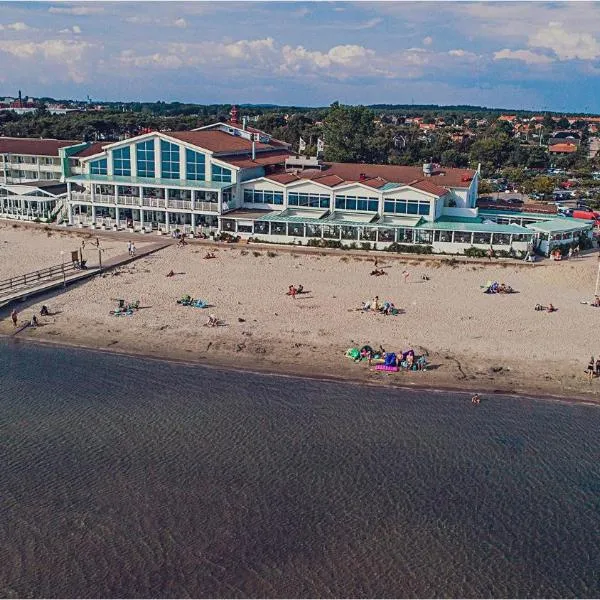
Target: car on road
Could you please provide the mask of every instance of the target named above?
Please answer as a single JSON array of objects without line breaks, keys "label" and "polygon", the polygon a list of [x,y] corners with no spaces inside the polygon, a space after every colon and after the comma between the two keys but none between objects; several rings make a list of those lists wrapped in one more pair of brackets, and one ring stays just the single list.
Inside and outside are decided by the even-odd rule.
[{"label": "car on road", "polygon": [[511,204],[521,205],[525,203],[524,202],[522,199],[516,198],[509,198],[505,200],[506,203]]}]

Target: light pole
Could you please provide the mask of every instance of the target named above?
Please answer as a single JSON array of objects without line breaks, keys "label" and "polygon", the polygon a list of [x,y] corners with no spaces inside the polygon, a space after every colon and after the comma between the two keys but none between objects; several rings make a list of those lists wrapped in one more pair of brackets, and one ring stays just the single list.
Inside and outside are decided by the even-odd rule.
[{"label": "light pole", "polygon": [[60,255],[61,253],[61,265],[63,280],[63,287],[66,287],[66,282],[64,264],[64,250],[61,250]]},{"label": "light pole", "polygon": [[101,253],[102,251],[100,247],[98,247],[99,263],[99,268],[101,272],[102,270],[102,262]]}]

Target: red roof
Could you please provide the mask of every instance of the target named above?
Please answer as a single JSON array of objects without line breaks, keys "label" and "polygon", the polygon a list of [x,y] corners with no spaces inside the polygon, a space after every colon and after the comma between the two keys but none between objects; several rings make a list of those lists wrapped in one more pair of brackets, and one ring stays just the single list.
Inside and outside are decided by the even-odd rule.
[{"label": "red roof", "polygon": [[51,156],[58,157],[58,150],[64,147],[71,146],[81,143],[77,141],[47,139],[25,138],[20,138],[0,137],[0,153],[5,153],[29,155],[44,156]]},{"label": "red roof", "polygon": [[251,154],[226,156],[220,155],[217,159],[242,168],[250,168],[259,166],[278,165],[283,165],[285,161],[291,154],[287,151],[278,150],[273,152],[263,152],[256,155],[254,160],[251,158]]},{"label": "red roof", "polygon": [[562,153],[571,153],[577,151],[577,147],[575,144],[565,143],[558,143],[548,147],[549,152]]},{"label": "red roof", "polygon": [[[376,188],[382,187],[387,183],[397,183],[416,187],[416,184],[422,185],[422,191],[444,195],[450,187],[467,188],[475,175],[475,171],[469,169],[441,168],[435,169],[430,177],[425,177],[421,167],[386,165],[373,165],[358,163],[323,163],[323,170],[311,169],[300,171],[295,175],[286,173],[286,177],[292,176],[298,180],[303,179],[316,181],[330,187],[345,183],[358,182]],[[266,176],[270,179],[283,183],[282,173]],[[335,179],[329,178],[336,175]]]},{"label": "red roof", "polygon": [[[170,132],[165,135],[216,153],[223,153],[241,151],[251,151],[252,147],[252,142],[240,136],[236,136],[217,130],[201,130],[199,131],[188,131]],[[275,148],[274,146],[258,142],[254,142],[256,150]]]},{"label": "red roof", "polygon": [[101,153],[103,150],[103,146],[108,144],[106,143],[95,142],[86,148],[82,150],[71,155],[73,157],[77,157],[81,158],[95,155]]}]

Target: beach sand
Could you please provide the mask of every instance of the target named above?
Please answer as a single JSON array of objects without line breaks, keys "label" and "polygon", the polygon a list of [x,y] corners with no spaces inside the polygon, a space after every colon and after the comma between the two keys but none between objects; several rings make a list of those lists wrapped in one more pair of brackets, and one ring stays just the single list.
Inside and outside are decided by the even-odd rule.
[{"label": "beach sand", "polygon": [[[337,377],[378,384],[456,388],[484,392],[499,391],[600,399],[600,381],[589,382],[584,372],[590,356],[600,353],[597,331],[600,311],[581,301],[592,301],[598,265],[596,252],[563,262],[522,263],[442,261],[435,258],[401,258],[378,254],[378,262],[389,274],[379,277],[369,276],[375,256],[363,253],[309,254],[287,248],[256,246],[252,244],[221,245],[213,249],[217,259],[203,259],[207,246],[192,242],[184,248],[172,246],[60,293],[56,297],[15,306],[25,321],[45,303],[56,315],[41,319],[43,326],[20,333],[21,337],[215,365],[321,377]],[[0,272],[8,276],[39,267],[39,263],[57,264],[48,257],[77,246],[79,232],[53,231],[50,237],[42,229],[0,227]],[[424,372],[381,373],[345,358],[345,349],[366,344],[396,352],[411,348],[428,354],[431,368]],[[388,316],[360,310],[361,304],[377,295],[402,309],[402,315]],[[114,317],[108,313],[116,307],[116,298],[140,301],[142,308],[131,317]],[[520,293],[505,295],[485,295],[480,287],[490,279],[508,283]],[[128,236],[99,236],[107,252],[125,253]],[[185,294],[208,301],[211,307],[203,309],[181,306],[175,301]],[[285,294],[290,284],[302,284],[307,292],[293,299]],[[11,334],[13,327],[6,310],[0,323],[0,334]],[[212,313],[227,325],[214,328],[202,326]],[[533,310],[537,303],[556,306],[559,310],[553,314]],[[410,272],[406,283],[401,273]],[[175,277],[165,277],[173,269]]]}]

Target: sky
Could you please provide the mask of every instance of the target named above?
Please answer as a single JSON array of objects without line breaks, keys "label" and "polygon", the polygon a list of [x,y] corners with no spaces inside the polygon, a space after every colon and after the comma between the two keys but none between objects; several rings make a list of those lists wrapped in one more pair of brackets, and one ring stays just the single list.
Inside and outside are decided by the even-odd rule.
[{"label": "sky", "polygon": [[197,103],[265,103],[301,106],[326,106],[336,101],[348,104],[462,104],[543,111],[600,113],[600,3],[580,2],[214,2],[0,2],[0,96],[15,96],[20,88],[24,95],[111,101],[175,101]]}]

